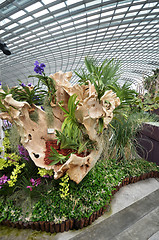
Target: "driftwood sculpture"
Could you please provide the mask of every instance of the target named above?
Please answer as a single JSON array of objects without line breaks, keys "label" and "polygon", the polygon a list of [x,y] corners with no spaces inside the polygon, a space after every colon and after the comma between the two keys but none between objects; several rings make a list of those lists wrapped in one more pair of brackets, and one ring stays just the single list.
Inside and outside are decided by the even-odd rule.
[{"label": "driftwood sculpture", "polygon": [[[49,169],[54,169],[54,178],[57,179],[64,175],[67,172],[70,178],[77,183],[81,181],[95,164],[99,158],[103,150],[102,137],[98,132],[99,119],[102,117],[105,129],[113,117],[113,110],[120,104],[120,100],[111,90],[106,92],[99,101],[94,87],[90,82],[88,86],[84,85],[81,86],[77,84],[72,87],[69,81],[73,73],[69,72],[65,73],[59,72],[50,76],[56,82],[56,103],[52,100],[51,105],[54,117],[51,132],[49,134],[46,118],[46,113],[39,107],[35,105],[30,106],[27,102],[19,102],[13,99],[11,94],[8,95],[1,101],[8,111],[0,113],[0,118],[13,122],[17,125],[21,138],[21,143],[28,151],[31,158],[38,167]],[[95,148],[86,156],[77,156],[76,154],[72,153],[67,161],[63,164],[59,163],[54,165],[47,165],[45,161],[44,161],[46,149],[46,141],[55,139],[55,129],[60,131],[63,122],[65,118],[64,113],[59,106],[58,102],[62,101],[65,109],[67,108],[69,97],[74,94],[76,94],[78,103],[75,115],[78,122],[84,126],[86,132],[91,140],[95,142]],[[30,115],[30,111],[36,111],[38,115],[38,121],[37,123],[31,120]]]}]

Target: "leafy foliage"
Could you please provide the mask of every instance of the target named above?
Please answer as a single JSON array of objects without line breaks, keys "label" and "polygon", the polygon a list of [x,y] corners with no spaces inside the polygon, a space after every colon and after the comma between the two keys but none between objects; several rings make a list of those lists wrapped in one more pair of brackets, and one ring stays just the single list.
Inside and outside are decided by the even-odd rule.
[{"label": "leafy foliage", "polygon": [[68,110],[66,110],[60,103],[59,105],[65,114],[65,118],[61,128],[62,132],[61,133],[57,131],[56,130],[56,135],[58,139],[58,143],[60,140],[61,144],[61,148],[68,148],[77,149],[78,146],[82,138],[82,134],[79,123],[78,122],[75,116],[75,111],[79,102],[80,101],[76,102],[76,100],[77,96],[74,94],[69,98],[68,105]]},{"label": "leafy foliage", "polygon": [[[59,103],[59,107],[62,109],[65,114],[64,117],[65,115],[65,119],[62,125],[62,129],[61,130],[63,131],[65,127],[69,125],[70,126],[69,131],[73,130],[74,126],[77,126],[78,124],[78,123],[75,116],[75,111],[79,102],[80,101],[76,102],[76,100],[77,96],[74,94],[69,98],[68,105],[68,111],[64,108],[63,108],[62,104]],[[70,132],[68,132],[68,135],[70,135]]]},{"label": "leafy foliage", "polygon": [[74,94],[69,98],[68,105],[68,110],[64,109],[62,105],[63,104],[59,104],[60,108],[64,111],[65,115],[64,114],[65,118],[64,121],[62,125],[62,132],[56,131],[56,136],[58,140],[58,144],[60,141],[61,145],[60,148],[69,148],[73,149],[78,150],[78,153],[80,153],[85,150],[91,148],[92,150],[94,144],[89,138],[85,131],[84,127],[78,122],[75,115],[75,111],[79,102],[78,100],[76,103],[76,98],[78,97]]},{"label": "leafy foliage", "polygon": [[1,98],[0,101],[0,111],[4,112],[8,112],[8,110],[3,104]]},{"label": "leafy foliage", "polygon": [[43,101],[44,101],[45,91],[41,89],[37,86],[32,87],[26,86],[20,81],[19,81],[21,86],[20,87],[16,87],[12,89],[12,94],[14,99],[18,101],[25,101],[29,103],[31,105],[33,104],[38,105],[42,105]]},{"label": "leafy foliage", "polygon": [[78,142],[77,144],[78,139],[76,138],[77,141],[73,140],[75,139],[72,139],[70,135],[69,136],[61,132],[56,130],[56,136],[58,140],[57,143],[58,145],[60,142],[60,148],[63,149],[76,149],[77,151],[78,146]]},{"label": "leafy foliage", "polygon": [[51,146],[51,152],[49,158],[49,159],[53,161],[49,164],[49,166],[57,164],[59,162],[63,164],[65,162],[69,159],[70,154],[69,154],[66,156],[63,155],[57,152],[58,151]]},{"label": "leafy foliage", "polygon": [[[120,117],[120,119],[116,120],[117,119],[113,119],[111,123],[112,131],[112,137],[110,143],[110,154],[111,158],[112,156],[116,158],[118,160],[116,161],[132,159],[136,154],[135,146],[136,142],[136,136],[137,132],[141,129],[142,125],[142,123],[147,122],[156,121],[156,118],[152,116],[148,113],[139,112],[135,112],[131,114],[126,118],[124,117]],[[111,155],[115,152],[115,156]]]},{"label": "leafy foliage", "polygon": [[151,71],[153,71],[153,75],[152,76],[148,76],[144,78],[144,86],[147,91],[148,89],[148,93],[151,94],[152,97],[156,95],[155,94],[158,92],[159,88],[158,90],[159,84],[159,70],[158,68],[154,70]]},{"label": "leafy foliage", "polygon": [[136,111],[140,111],[138,112],[143,111],[148,112],[148,111],[152,112],[154,110],[159,108],[159,94],[158,92],[157,96],[153,96],[149,93],[147,93],[143,96],[140,96],[140,95],[134,99],[133,103],[132,101],[132,105],[131,107],[134,112],[134,110]]},{"label": "leafy foliage", "polygon": [[79,82],[82,84],[88,84],[88,81],[90,81],[94,86],[98,95],[98,96],[99,101],[104,94],[106,90],[108,85],[113,85],[117,80],[119,76],[117,76],[117,75],[119,68],[119,62],[115,61],[114,59],[108,60],[109,59],[104,60],[102,64],[100,64],[94,59],[89,57],[85,57],[85,65],[87,69],[87,72],[83,70],[82,69],[82,74],[75,72],[78,77],[80,78]]}]

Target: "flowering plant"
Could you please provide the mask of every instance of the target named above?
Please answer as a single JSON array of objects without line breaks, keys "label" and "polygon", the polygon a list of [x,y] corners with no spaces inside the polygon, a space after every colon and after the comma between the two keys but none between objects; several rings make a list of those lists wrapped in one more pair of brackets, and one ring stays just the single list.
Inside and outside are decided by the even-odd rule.
[{"label": "flowering plant", "polygon": [[42,105],[42,104],[44,100],[45,94],[46,96],[46,91],[43,90],[36,85],[34,87],[30,82],[27,86],[26,84],[19,81],[20,82],[20,86],[16,87],[12,89],[12,95],[15,100],[20,101],[25,101],[29,103],[31,105],[33,104],[38,105]]},{"label": "flowering plant", "polygon": [[44,63],[39,64],[39,62],[37,61],[35,61],[34,66],[35,64],[34,71],[39,74],[37,75],[31,75],[27,77],[37,77],[39,79],[38,84],[38,88],[40,84],[47,87],[48,90],[47,91],[43,91],[47,96],[49,100],[50,103],[54,98],[55,103],[56,101],[56,92],[55,83],[53,79],[45,75],[44,71],[44,67],[46,67]]},{"label": "flowering plant", "polygon": [[35,181],[32,177],[30,180],[31,184],[31,186],[27,186],[27,188],[29,188],[31,192],[33,189],[33,187],[37,187],[40,183],[41,185],[41,178],[35,179]]},{"label": "flowering plant", "polygon": [[11,123],[7,120],[3,120],[3,129],[4,131],[10,129],[12,127],[12,123]]},{"label": "flowering plant", "polygon": [[0,179],[0,188],[2,188],[2,185],[8,182],[10,179],[8,179],[8,177],[4,174]]},{"label": "flowering plant", "polygon": [[42,74],[44,71],[44,67],[45,67],[47,66],[43,63],[40,64],[40,66],[38,61],[35,61],[34,66],[35,64],[34,70],[35,72],[42,75]]},{"label": "flowering plant", "polygon": [[31,160],[30,159],[28,151],[21,145],[18,145],[18,148],[20,156],[24,157],[22,158],[25,159],[27,161]]}]

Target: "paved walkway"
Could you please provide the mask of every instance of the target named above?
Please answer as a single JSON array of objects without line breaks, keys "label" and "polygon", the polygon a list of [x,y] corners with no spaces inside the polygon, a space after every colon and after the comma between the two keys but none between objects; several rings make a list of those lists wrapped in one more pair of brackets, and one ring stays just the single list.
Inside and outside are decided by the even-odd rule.
[{"label": "paved walkway", "polygon": [[[29,230],[25,230],[9,229],[5,227],[0,227],[0,240],[65,240],[132,240],[159,240],[159,179],[148,179],[136,183],[128,185],[120,189],[120,191],[114,195],[114,197],[111,203],[111,208],[110,212],[105,214],[99,218],[91,225],[78,231],[76,230],[55,234],[46,233]],[[9,233],[10,234],[6,234],[8,229]]]}]

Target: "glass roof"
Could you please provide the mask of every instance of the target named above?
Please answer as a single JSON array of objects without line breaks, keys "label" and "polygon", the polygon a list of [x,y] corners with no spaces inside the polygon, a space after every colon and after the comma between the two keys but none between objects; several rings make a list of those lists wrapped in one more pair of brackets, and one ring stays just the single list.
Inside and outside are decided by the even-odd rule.
[{"label": "glass roof", "polygon": [[[144,74],[151,74],[152,70],[158,67],[159,63],[159,0],[57,0],[11,0],[9,1],[0,1],[0,39],[4,41],[7,45],[12,54],[8,56],[3,54],[0,50],[0,79],[2,83],[10,86],[17,85],[17,78],[26,83],[28,82],[37,83],[37,79],[31,79],[26,77],[30,74],[34,74],[34,63],[37,59],[40,63],[42,62],[46,64],[45,73],[49,75],[61,70],[64,72],[69,71],[77,71],[82,67],[85,56],[93,56],[101,61],[107,58],[114,58],[121,61],[121,80],[126,81],[131,81],[136,85],[141,82]],[[76,83],[79,79],[73,73],[72,83]]]}]

